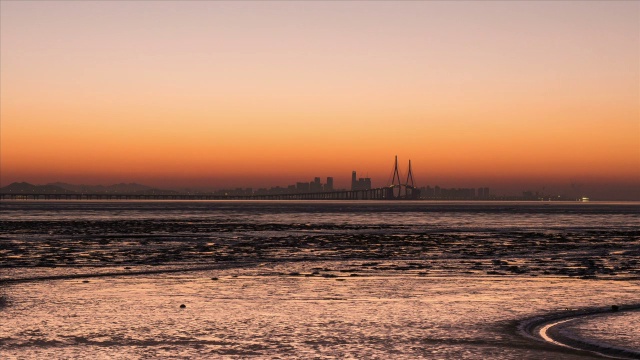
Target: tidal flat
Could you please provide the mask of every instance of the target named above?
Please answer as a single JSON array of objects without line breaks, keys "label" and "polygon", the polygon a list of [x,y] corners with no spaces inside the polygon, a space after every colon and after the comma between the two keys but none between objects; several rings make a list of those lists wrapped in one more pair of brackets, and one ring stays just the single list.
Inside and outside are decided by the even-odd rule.
[{"label": "tidal flat", "polygon": [[0,290],[3,325],[0,329],[0,356],[4,358],[40,358],[44,357],[175,358],[438,358],[571,359],[599,357],[597,353],[556,345],[521,329],[525,321],[587,309],[606,309],[615,304],[625,310],[578,318],[562,327],[562,332],[591,345],[596,352],[610,345],[629,351],[612,355],[634,358],[640,349],[636,306],[640,301],[640,217],[637,203],[596,204],[372,202],[62,202],[13,201],[0,203]]}]

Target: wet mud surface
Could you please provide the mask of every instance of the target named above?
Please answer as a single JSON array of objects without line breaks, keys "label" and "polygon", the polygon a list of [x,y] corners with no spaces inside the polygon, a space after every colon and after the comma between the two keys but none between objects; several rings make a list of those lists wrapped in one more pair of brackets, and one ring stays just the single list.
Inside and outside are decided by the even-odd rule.
[{"label": "wet mud surface", "polygon": [[[234,261],[286,261],[352,259],[387,260],[408,260],[403,264],[394,266],[396,271],[415,270],[427,273],[437,272],[468,273],[494,275],[548,275],[590,278],[603,277],[635,277],[640,275],[640,231],[632,229],[573,229],[538,231],[491,229],[431,229],[427,227],[399,225],[311,224],[254,224],[201,220],[180,221],[170,220],[14,221],[5,219],[0,224],[0,267],[91,267],[127,265],[198,265]],[[363,268],[375,269],[383,266],[373,263]]]},{"label": "wet mud surface", "polygon": [[[371,203],[77,202],[1,202],[0,207],[0,311],[4,320],[0,332],[0,358],[88,357],[135,358],[335,358],[584,359],[598,356],[523,337],[516,328],[523,319],[575,309],[637,303],[640,281],[640,216],[637,205],[615,204],[604,205]],[[563,328],[571,336],[619,345],[638,338],[639,327],[620,314],[598,322],[584,320]]]},{"label": "wet mud surface", "polygon": [[[413,359],[417,358],[502,359],[585,359],[597,356],[529,339],[517,333],[518,319],[557,311],[565,308],[634,300],[639,285],[627,285],[622,281],[585,281],[571,278],[446,276],[424,276],[391,270],[375,270],[355,276],[339,269],[357,269],[366,263],[339,261],[296,262],[261,263],[256,266],[120,277],[74,278],[52,281],[33,281],[5,285],[9,304],[2,312],[4,325],[0,330],[0,354],[6,358],[47,357],[91,357],[142,358],[157,357],[177,359],[196,358],[384,358]],[[625,328],[628,334],[637,334],[637,326]],[[598,291],[603,287],[609,290],[605,293]]]}]

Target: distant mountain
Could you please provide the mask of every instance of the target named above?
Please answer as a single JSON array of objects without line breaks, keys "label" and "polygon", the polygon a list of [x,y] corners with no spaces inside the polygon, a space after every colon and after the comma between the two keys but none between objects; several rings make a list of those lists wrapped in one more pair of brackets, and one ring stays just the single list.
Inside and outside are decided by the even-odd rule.
[{"label": "distant mountain", "polygon": [[158,190],[151,187],[139,184],[133,183],[126,184],[121,182],[120,184],[116,184],[105,187],[106,191],[117,193],[142,193],[146,192],[150,190]]},{"label": "distant mountain", "polygon": [[51,183],[46,185],[56,186],[77,193],[100,193],[104,192],[104,186],[77,185],[59,182]]},{"label": "distant mountain", "polygon": [[100,193],[119,194],[139,194],[146,193],[150,191],[159,191],[166,192],[166,190],[155,189],[151,187],[134,183],[128,183],[130,184],[122,183],[108,186],[98,185],[78,185],[59,182],[48,184],[49,185],[56,186],[78,193],[92,193],[96,194]]},{"label": "distant mountain", "polygon": [[35,193],[40,194],[71,194],[75,192],[51,184],[45,185],[34,185],[24,182],[16,182],[7,186],[0,188],[0,193],[7,194],[31,194]]},{"label": "distant mountain", "polygon": [[157,189],[153,188],[149,188],[149,189],[135,192],[134,194],[147,195],[175,195],[180,194],[180,192],[171,190]]},{"label": "distant mountain", "polygon": [[108,186],[98,185],[78,185],[59,182],[42,185],[35,185],[24,182],[16,182],[7,186],[0,188],[0,193],[5,194],[77,194],[121,194],[144,195],[163,195],[180,194],[176,191],[156,189],[148,186],[134,183],[127,184],[123,183]]}]

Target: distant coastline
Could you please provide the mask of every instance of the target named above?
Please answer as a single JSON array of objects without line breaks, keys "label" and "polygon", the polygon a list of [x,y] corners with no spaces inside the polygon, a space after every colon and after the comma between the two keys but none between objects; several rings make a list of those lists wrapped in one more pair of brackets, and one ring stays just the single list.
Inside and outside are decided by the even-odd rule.
[{"label": "distant coastline", "polygon": [[[567,202],[614,201],[614,199],[591,199],[584,197],[575,197],[524,193],[520,196],[502,195],[492,195],[484,197],[472,196],[461,196],[462,192],[449,192],[439,196],[422,192],[423,196],[408,198],[397,198],[390,195],[393,187],[364,190],[348,190],[340,189],[322,192],[285,192],[279,193],[241,192],[220,190],[216,191],[183,192],[173,190],[159,189],[135,183],[123,183],[106,186],[100,185],[77,185],[58,182],[44,185],[35,185],[25,182],[15,182],[7,186],[0,188],[0,199],[10,200],[404,200],[427,201],[496,201]],[[387,192],[386,196],[381,192]]]}]

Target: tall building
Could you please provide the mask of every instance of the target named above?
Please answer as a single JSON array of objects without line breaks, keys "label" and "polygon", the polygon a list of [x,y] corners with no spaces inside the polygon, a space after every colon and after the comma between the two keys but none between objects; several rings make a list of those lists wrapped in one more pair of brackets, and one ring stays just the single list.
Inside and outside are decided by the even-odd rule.
[{"label": "tall building", "polygon": [[371,188],[371,179],[367,177],[368,178],[360,178],[358,181],[358,190],[370,190]]},{"label": "tall building", "polygon": [[296,184],[296,188],[297,192],[302,193],[304,193],[309,192],[310,188],[310,183],[302,182],[297,182]]},{"label": "tall building", "polygon": [[310,182],[309,184],[311,193],[312,192],[318,192],[322,191],[322,185],[320,181],[320,177],[315,177],[313,182]]},{"label": "tall building", "polygon": [[324,191],[333,191],[333,177],[327,177],[325,186],[324,187]]},{"label": "tall building", "polygon": [[371,179],[367,177],[368,178],[361,178],[357,179],[356,176],[356,171],[352,171],[352,183],[351,190],[367,190],[371,189]]}]

